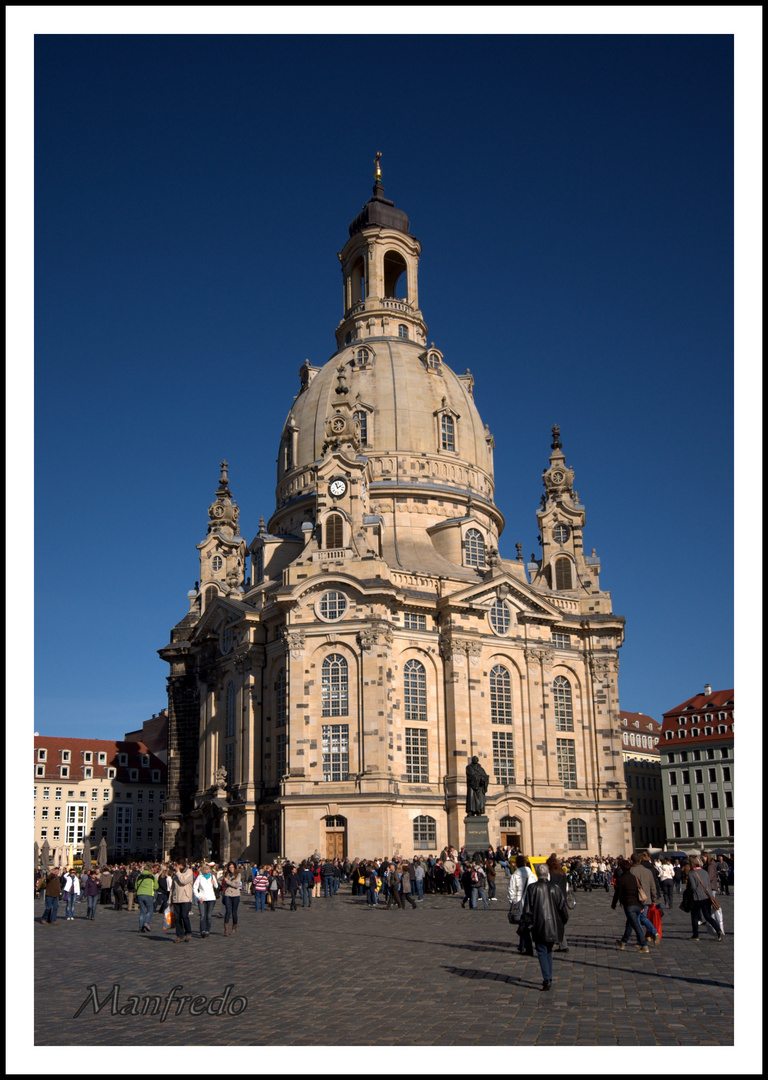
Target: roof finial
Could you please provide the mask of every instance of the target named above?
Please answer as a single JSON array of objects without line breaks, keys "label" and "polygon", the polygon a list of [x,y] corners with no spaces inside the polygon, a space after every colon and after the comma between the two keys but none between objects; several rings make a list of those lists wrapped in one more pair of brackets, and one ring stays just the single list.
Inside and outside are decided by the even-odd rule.
[{"label": "roof finial", "polygon": [[560,441],[560,430],[559,425],[554,425],[552,428],[552,433],[553,441],[551,445],[551,450],[562,449],[562,445]]},{"label": "roof finial", "polygon": [[228,468],[228,462],[224,460],[220,463],[221,473],[220,481],[227,484],[228,478],[227,472]]},{"label": "roof finial", "polygon": [[382,156],[382,152],[377,152],[375,156],[375,175],[374,177],[376,182],[381,183],[382,177],[381,169],[380,164],[380,160]]}]

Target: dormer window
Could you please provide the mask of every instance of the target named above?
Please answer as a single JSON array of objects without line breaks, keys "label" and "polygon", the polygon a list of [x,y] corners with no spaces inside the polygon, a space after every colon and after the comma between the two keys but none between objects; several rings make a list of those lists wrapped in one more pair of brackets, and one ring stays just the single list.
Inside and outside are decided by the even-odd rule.
[{"label": "dormer window", "polygon": [[704,728],[705,735],[711,735],[715,732],[714,731],[713,727],[709,726],[708,726]]},{"label": "dormer window", "polygon": [[68,750],[61,750],[61,758],[62,762],[70,762],[71,758],[71,752]]},{"label": "dormer window", "polygon": [[453,417],[448,413],[444,413],[441,418],[441,450],[455,451],[455,422]]},{"label": "dormer window", "polygon": [[84,766],[84,778],[92,778],[93,774],[93,768],[90,766]]},{"label": "dormer window", "polygon": [[149,767],[149,755],[145,754],[140,755],[141,767]]},{"label": "dormer window", "polygon": [[45,765],[36,765],[36,777],[45,777]]},{"label": "dormer window", "polygon": [[674,732],[668,730],[665,734],[666,739],[669,740],[674,738]]},{"label": "dormer window", "polygon": [[119,765],[123,766],[127,765],[128,761],[128,757],[127,753],[120,753],[118,756],[118,761]]},{"label": "dormer window", "polygon": [[[160,782],[160,770],[153,769],[151,773],[151,777],[153,782]],[[153,797],[153,792],[149,792],[149,796],[151,800]]]},{"label": "dormer window", "polygon": [[684,730],[680,729],[678,732],[678,738],[684,738],[687,736],[687,732]]},{"label": "dormer window", "polygon": [[69,765],[61,765],[59,768],[61,778],[69,778]]},{"label": "dormer window", "polygon": [[[111,767],[107,769],[107,779],[114,779],[116,775],[116,769]],[[108,794],[105,790],[105,796]]]},{"label": "dormer window", "polygon": [[93,753],[90,751],[84,751],[83,756],[84,763],[91,764],[93,759]]},{"label": "dormer window", "polygon": [[718,725],[717,732],[718,730],[718,734],[727,734],[727,726],[725,725]]},{"label": "dormer window", "polygon": [[472,528],[466,531],[464,541],[464,559],[465,565],[484,569],[486,565],[485,544],[483,536],[479,530]]},{"label": "dormer window", "polygon": [[98,752],[98,764],[102,765],[106,764],[107,758],[107,754],[104,752]]},{"label": "dormer window", "polygon": [[44,763],[47,759],[47,750],[44,748],[39,748],[37,751],[37,760]]},{"label": "dormer window", "polygon": [[637,729],[639,729],[640,723],[639,725],[639,721],[636,720],[634,723],[634,727]]},{"label": "dormer window", "polygon": [[132,781],[138,781],[138,769],[132,768],[129,771],[129,779]]},{"label": "dormer window", "polygon": [[698,737],[700,733],[699,729],[697,728],[692,728],[690,733],[692,738],[693,737]]}]

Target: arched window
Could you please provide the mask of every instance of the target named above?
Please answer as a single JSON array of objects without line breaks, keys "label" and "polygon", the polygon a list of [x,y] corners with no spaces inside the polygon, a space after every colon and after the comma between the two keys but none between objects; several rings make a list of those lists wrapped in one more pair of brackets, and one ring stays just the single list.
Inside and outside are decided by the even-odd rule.
[{"label": "arched window", "polygon": [[500,829],[513,830],[519,829],[521,823],[515,817],[505,816],[500,821]]},{"label": "arched window", "polygon": [[555,578],[556,582],[555,587],[558,590],[569,590],[573,589],[571,561],[565,556],[555,559]]},{"label": "arched window", "polygon": [[348,667],[346,659],[341,654],[331,654],[322,663],[322,716],[348,716]]},{"label": "arched window", "polygon": [[407,661],[404,667],[404,712],[406,721],[427,721],[426,689],[426,673],[423,665],[419,660],[412,659]]},{"label": "arched window", "polygon": [[485,549],[484,539],[479,530],[472,528],[466,531],[464,542],[465,554],[465,565],[481,568],[485,568],[486,564]]},{"label": "arched window", "polygon": [[215,586],[208,586],[205,591],[205,606],[206,608],[215,601],[219,594]]},{"label": "arched window", "polygon": [[623,741],[626,746],[628,743],[628,735],[625,731],[623,734]]},{"label": "arched window", "polygon": [[560,731],[574,731],[571,687],[569,682],[564,676],[556,676],[553,683],[553,691],[555,722],[555,730]]},{"label": "arched window", "polygon": [[583,850],[587,848],[587,833],[586,824],[584,820],[578,818],[568,819],[567,826],[569,849]]},{"label": "arched window", "polygon": [[642,735],[641,739],[642,745],[643,747],[647,747],[647,737]]},{"label": "arched window", "polygon": [[511,683],[509,671],[501,665],[495,665],[490,671],[490,699],[492,724],[512,724]]},{"label": "arched window", "polygon": [[631,732],[630,737],[630,743],[633,747],[635,744],[635,734]]},{"label": "arched window", "polygon": [[339,548],[343,547],[343,520],[340,514],[330,514],[326,520],[325,525],[325,539],[324,548],[329,549]]},{"label": "arched window", "polygon": [[369,358],[369,354],[368,350],[364,348],[360,348],[357,352],[357,362],[362,365],[364,365],[368,362]]},{"label": "arched window", "polygon": [[235,735],[235,687],[234,682],[230,681],[227,687],[226,694],[226,716],[225,737],[231,737]]},{"label": "arched window", "polygon": [[275,684],[276,724],[281,725],[285,725],[287,716],[287,694],[286,673],[285,669],[281,669],[278,674]]},{"label": "arched window", "polygon": [[409,339],[409,333],[407,325],[401,324],[398,327],[398,334],[399,338],[404,339]]},{"label": "arched window", "polygon": [[424,815],[418,815],[413,822],[413,842],[415,850],[433,850],[437,847],[436,836],[436,822],[434,818]]}]

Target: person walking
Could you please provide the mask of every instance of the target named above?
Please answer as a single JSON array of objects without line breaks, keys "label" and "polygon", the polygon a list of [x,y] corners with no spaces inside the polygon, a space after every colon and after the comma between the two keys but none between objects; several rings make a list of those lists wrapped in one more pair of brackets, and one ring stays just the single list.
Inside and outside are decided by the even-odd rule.
[{"label": "person walking", "polygon": [[[549,867],[550,875],[549,879],[551,884],[558,887],[567,899],[568,885],[567,876],[556,854],[553,852],[547,860],[547,866]],[[560,952],[568,952],[569,948],[565,932],[564,934],[561,943],[555,946],[553,951]]]},{"label": "person walking", "polygon": [[100,892],[99,878],[96,870],[90,870],[84,889],[87,907],[86,912],[86,919],[93,921],[94,920]]},{"label": "person walking", "polygon": [[137,899],[135,889],[136,880],[138,869],[134,863],[128,868],[126,883],[127,911],[132,912],[137,905]]},{"label": "person walking", "polygon": [[387,895],[387,900],[384,909],[388,910],[394,901],[396,909],[402,910],[404,906],[399,887],[399,880],[400,876],[396,866],[393,862],[382,878],[382,882],[386,885]]},{"label": "person walking", "polygon": [[414,860],[414,872],[413,879],[417,902],[423,902],[425,873],[424,865],[420,859]]},{"label": "person walking", "polygon": [[639,952],[644,953],[651,952],[646,943],[645,932],[639,920],[643,907],[639,893],[641,883],[639,879],[632,871],[632,864],[628,859],[620,860],[618,877],[611,906],[614,911],[619,903],[622,905],[626,919],[625,929],[621,938],[615,941],[620,950],[625,950],[632,931],[636,934]]},{"label": "person walking", "polygon": [[290,906],[289,910],[293,911],[297,910],[296,897],[301,887],[299,879],[299,875],[296,867],[291,865],[284,874],[285,885],[290,895]]},{"label": "person walking", "polygon": [[534,944],[539,961],[543,980],[541,991],[550,991],[553,980],[553,946],[563,941],[564,927],[568,920],[568,914],[565,898],[560,888],[552,884],[549,879],[549,867],[545,864],[537,864],[536,871],[537,880],[527,887],[519,931],[521,935],[527,932]]},{"label": "person walking", "polygon": [[638,880],[645,899],[640,894],[640,900],[643,908],[638,916],[639,923],[645,930],[646,941],[650,940],[654,946],[659,946],[661,936],[648,918],[648,909],[651,904],[655,904],[659,898],[659,892],[657,888],[655,878],[647,859],[644,861],[641,855],[634,853],[630,856],[631,872]]},{"label": "person walking", "polygon": [[80,894],[80,883],[75,869],[73,868],[65,876],[62,887],[66,903],[65,912],[66,921],[74,921],[74,905]]},{"label": "person walking", "polygon": [[127,877],[123,865],[116,867],[112,880],[112,889],[114,900],[114,911],[122,911],[126,903],[126,887]]},{"label": "person walking", "polygon": [[200,865],[200,871],[193,884],[193,895],[198,901],[200,920],[200,934],[202,940],[210,936],[211,920],[216,901],[215,881],[210,864],[204,863]]},{"label": "person walking", "polygon": [[238,910],[243,884],[242,878],[234,862],[229,862],[223,875],[221,885],[223,890],[225,903],[224,936],[229,936],[229,923],[231,917],[232,923],[232,935],[236,933],[238,922]]},{"label": "person walking", "polygon": [[169,899],[172,882],[171,872],[168,866],[162,865],[157,873],[158,883],[158,888],[155,899],[154,908],[154,912],[164,912],[169,906]]},{"label": "person walking", "polygon": [[175,918],[175,944],[191,941],[191,925],[189,915],[193,894],[193,885],[194,877],[192,869],[188,867],[185,860],[181,859],[176,864],[176,868],[173,874],[170,900]]},{"label": "person walking", "polygon": [[[536,882],[536,876],[530,868],[527,856],[520,854],[515,859],[516,868],[509,880],[507,898],[511,906],[525,899],[527,889]],[[532,940],[526,930],[522,933],[518,931],[519,939],[518,952],[533,956]]]},{"label": "person walking", "polygon": [[53,868],[47,875],[45,883],[45,909],[41,920],[42,924],[47,924],[51,925],[56,924],[59,902],[61,896],[62,890],[61,882],[58,868]]},{"label": "person walking", "polygon": [[107,865],[102,867],[99,879],[100,889],[100,904],[106,906],[110,904],[112,887],[113,876],[111,871]]},{"label": "person walking", "polygon": [[723,940],[723,934],[712,914],[712,903],[714,899],[709,886],[709,874],[702,866],[700,858],[694,856],[690,858],[690,869],[686,891],[690,897],[691,907],[690,911],[692,930],[691,940],[699,941],[698,927],[700,917],[716,931],[718,943]]},{"label": "person walking", "polygon": [[485,909],[489,909],[490,905],[486,897],[486,876],[483,867],[478,863],[473,863],[470,869],[470,882],[472,891],[470,895],[470,909],[477,909],[477,899],[481,900]]},{"label": "person walking", "polygon": [[158,878],[154,872],[151,864],[147,862],[141,871],[134,875],[134,889],[139,912],[139,933],[149,933],[151,917],[153,912],[155,892],[158,888]]},{"label": "person walking", "polygon": [[667,907],[671,909],[673,905],[674,873],[674,869],[669,858],[666,858],[662,861],[659,876],[662,893]]},{"label": "person walking", "polygon": [[312,897],[314,885],[314,877],[306,860],[303,860],[300,866],[298,877],[301,891],[302,907],[312,907]]},{"label": "person walking", "polygon": [[254,871],[253,881],[255,910],[262,912],[265,910],[265,904],[266,896],[269,884],[269,879],[266,867],[261,869],[257,867]]}]

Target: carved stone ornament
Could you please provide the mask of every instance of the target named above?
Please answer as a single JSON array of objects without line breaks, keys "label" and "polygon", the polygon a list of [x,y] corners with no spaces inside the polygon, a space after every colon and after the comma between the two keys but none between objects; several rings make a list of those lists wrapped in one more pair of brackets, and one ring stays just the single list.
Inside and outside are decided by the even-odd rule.
[{"label": "carved stone ornament", "polygon": [[539,661],[539,657],[538,650],[530,648],[526,648],[524,651],[524,657],[528,666],[536,667]]},{"label": "carved stone ornament", "polygon": [[362,649],[369,650],[375,648],[378,642],[378,631],[367,629],[360,632],[357,636],[358,642]]},{"label": "carved stone ornament", "polygon": [[284,627],[281,631],[281,635],[289,651],[290,659],[301,659],[305,648],[306,634],[302,631],[290,631]]},{"label": "carved stone ornament", "polygon": [[607,681],[612,674],[615,673],[618,667],[618,661],[614,658],[593,657],[590,658],[590,665],[594,678],[603,681]]},{"label": "carved stone ornament", "polygon": [[540,657],[543,663],[546,668],[552,668],[555,662],[554,652],[550,648],[544,647],[539,650]]},{"label": "carved stone ornament", "polygon": [[469,659],[472,666],[476,666],[479,662],[482,651],[481,645],[476,642],[469,642],[466,648]]}]

